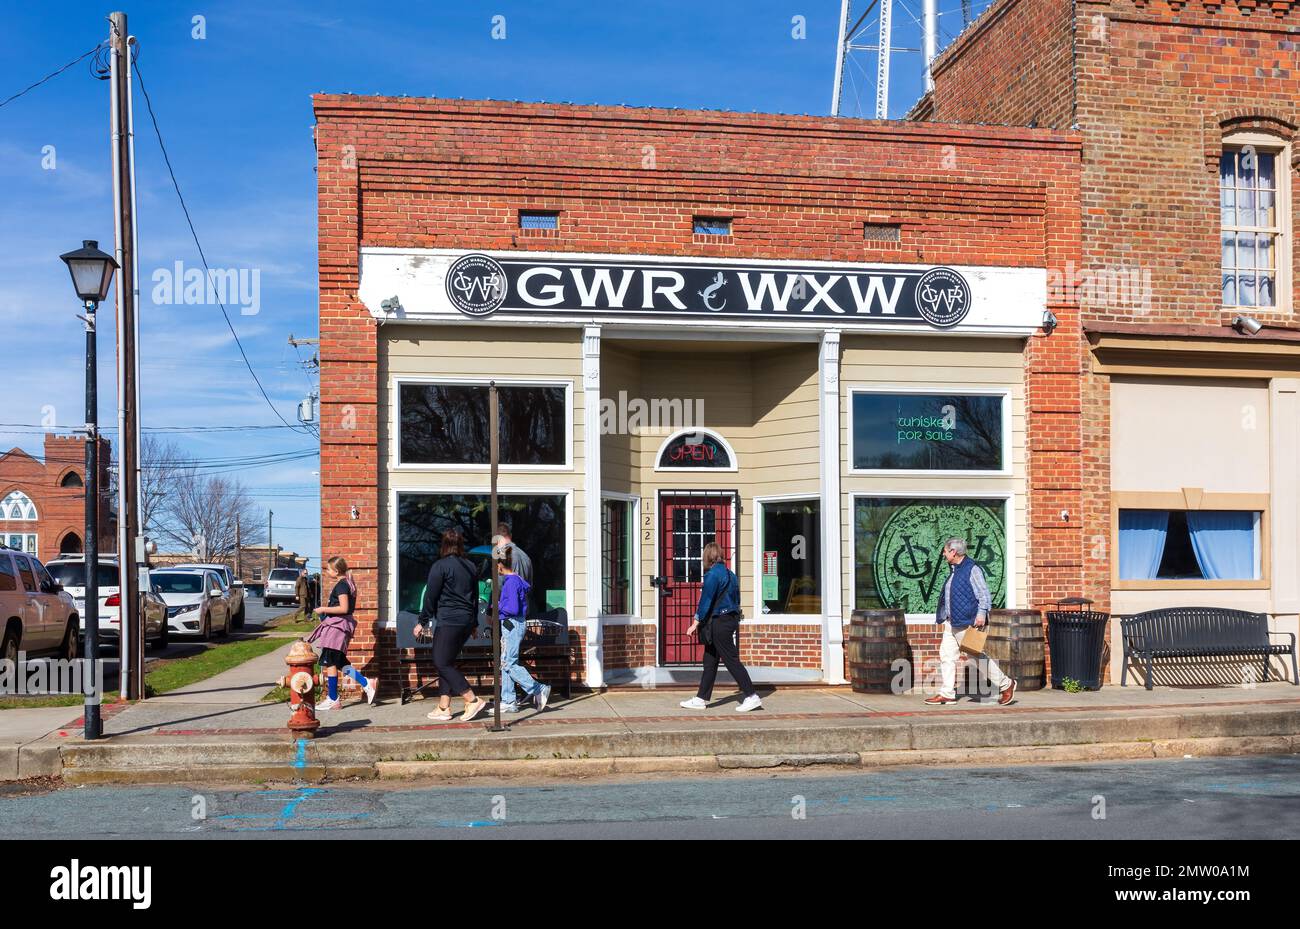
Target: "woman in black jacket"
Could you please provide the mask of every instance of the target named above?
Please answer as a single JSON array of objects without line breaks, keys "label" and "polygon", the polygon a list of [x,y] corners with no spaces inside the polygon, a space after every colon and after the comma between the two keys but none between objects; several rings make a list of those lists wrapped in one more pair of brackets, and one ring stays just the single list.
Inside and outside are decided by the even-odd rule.
[{"label": "woman in black jacket", "polygon": [[440,558],[431,566],[421,611],[421,622],[413,629],[417,638],[425,635],[423,620],[427,617],[437,618],[433,636],[432,655],[439,679],[439,708],[427,714],[429,719],[443,721],[452,720],[451,698],[454,693],[460,695],[465,702],[461,721],[470,721],[487,708],[487,701],[477,698],[464,676],[455,665],[456,658],[476,629],[478,613],[477,572],[474,563],[465,557],[464,538],[460,530],[450,529],[443,534],[440,549]]}]

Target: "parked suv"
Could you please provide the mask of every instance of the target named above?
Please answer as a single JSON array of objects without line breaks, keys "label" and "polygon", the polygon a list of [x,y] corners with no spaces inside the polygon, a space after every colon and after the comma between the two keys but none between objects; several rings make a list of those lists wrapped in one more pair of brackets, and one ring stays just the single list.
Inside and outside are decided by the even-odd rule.
[{"label": "parked suv", "polygon": [[296,585],[300,570],[289,568],[277,568],[271,570],[267,580],[263,601],[264,605],[268,607],[279,604],[288,605],[296,605],[297,601]]},{"label": "parked suv", "polygon": [[63,659],[72,660],[78,657],[79,619],[73,597],[64,591],[35,557],[0,544],[0,623],[4,627],[0,637],[0,658],[17,662],[20,649],[30,656],[52,653]]},{"label": "parked suv", "polygon": [[235,576],[233,570],[227,565],[216,563],[187,563],[174,566],[183,569],[194,569],[215,571],[223,577],[224,584],[230,599],[230,607],[232,619],[231,624],[232,628],[239,629],[243,628],[245,624],[245,591],[243,582]]},{"label": "parked suv", "polygon": [[[99,640],[101,645],[120,647],[121,608],[120,572],[116,557],[99,558],[97,575],[99,604]],[[84,644],[87,612],[85,605],[86,564],[84,555],[65,557],[53,560],[47,565],[49,573],[73,599],[80,618],[80,635]],[[145,637],[146,645],[160,649],[168,645],[166,605],[154,592],[146,589],[144,593]]]}]

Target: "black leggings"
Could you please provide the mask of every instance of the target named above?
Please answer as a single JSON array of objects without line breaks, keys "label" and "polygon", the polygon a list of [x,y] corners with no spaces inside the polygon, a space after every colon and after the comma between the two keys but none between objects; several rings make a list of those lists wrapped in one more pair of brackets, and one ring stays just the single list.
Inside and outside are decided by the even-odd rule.
[{"label": "black leggings", "polygon": [[455,662],[465,644],[472,636],[476,628],[476,624],[456,625],[439,624],[434,628],[432,648],[432,659],[438,673],[439,683],[438,691],[440,696],[449,696],[462,694],[471,689],[466,677],[455,667]]},{"label": "black leggings", "polygon": [[734,679],[744,698],[754,694],[755,690],[746,669],[740,660],[738,643],[739,615],[734,613],[710,618],[711,642],[705,644],[702,676],[697,696],[705,701],[711,698],[720,659]]}]

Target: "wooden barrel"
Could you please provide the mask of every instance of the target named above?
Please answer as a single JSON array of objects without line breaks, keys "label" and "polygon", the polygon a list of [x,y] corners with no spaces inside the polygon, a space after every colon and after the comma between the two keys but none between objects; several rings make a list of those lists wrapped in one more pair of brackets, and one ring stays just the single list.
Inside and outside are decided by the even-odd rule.
[{"label": "wooden barrel", "polygon": [[[894,662],[900,659],[910,662],[911,654],[907,639],[905,618],[902,610],[854,610],[852,614],[848,639],[846,644],[852,690],[861,693],[893,693],[892,683],[897,673]],[[905,679],[900,686],[911,686]]]},{"label": "wooden barrel", "polygon": [[1037,690],[1045,687],[1045,668],[1046,640],[1041,613],[1036,610],[1018,610],[996,609],[991,611],[989,618],[989,632],[984,653],[996,661],[1004,673],[1016,681],[1020,690]]}]

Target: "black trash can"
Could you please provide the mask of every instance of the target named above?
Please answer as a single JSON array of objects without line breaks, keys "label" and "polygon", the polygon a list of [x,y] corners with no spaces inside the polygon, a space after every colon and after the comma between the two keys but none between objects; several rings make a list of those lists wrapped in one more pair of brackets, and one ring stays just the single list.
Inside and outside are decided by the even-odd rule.
[{"label": "black trash can", "polygon": [[1051,675],[1051,686],[1055,689],[1064,689],[1064,681],[1071,678],[1087,690],[1099,690],[1102,685],[1102,660],[1106,630],[1110,614],[1084,608],[1093,601],[1082,598],[1070,598],[1057,603],[1057,607],[1073,606],[1077,609],[1059,609],[1047,612]]}]

